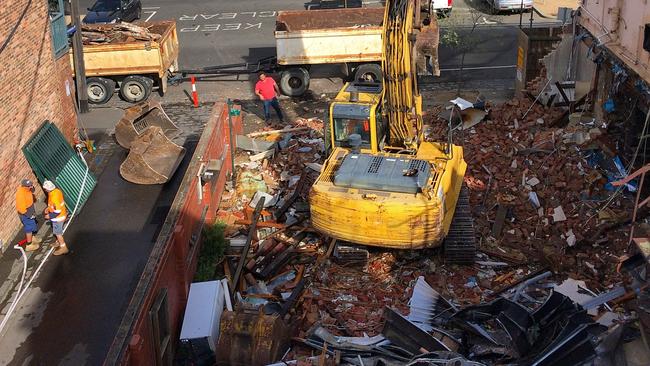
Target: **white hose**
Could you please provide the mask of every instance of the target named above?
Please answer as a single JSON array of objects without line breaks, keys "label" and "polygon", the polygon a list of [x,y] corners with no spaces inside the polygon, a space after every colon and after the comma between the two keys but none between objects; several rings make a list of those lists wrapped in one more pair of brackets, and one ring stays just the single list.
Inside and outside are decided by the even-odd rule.
[{"label": "white hose", "polygon": [[[43,266],[55,249],[56,248],[50,248],[45,256],[27,283],[23,288],[27,267],[27,257],[23,248],[18,245],[13,247],[21,251],[24,263],[23,266],[23,272],[16,296],[14,300],[0,324],[0,336],[5,326],[17,305],[32,283],[40,271]],[[89,173],[89,168],[81,152],[79,150],[78,154],[81,158],[86,168],[75,206],[71,213],[70,218],[64,226],[63,233],[67,230],[75,215],[82,197]]]},{"label": "white hose", "polygon": [[25,279],[27,268],[27,257],[24,249],[19,245],[15,245],[14,248],[20,251],[24,261],[22,275],[17,292],[16,293],[16,297],[10,307],[7,313],[0,324],[0,335],[9,318],[9,316],[13,311],[20,298],[23,283]]}]

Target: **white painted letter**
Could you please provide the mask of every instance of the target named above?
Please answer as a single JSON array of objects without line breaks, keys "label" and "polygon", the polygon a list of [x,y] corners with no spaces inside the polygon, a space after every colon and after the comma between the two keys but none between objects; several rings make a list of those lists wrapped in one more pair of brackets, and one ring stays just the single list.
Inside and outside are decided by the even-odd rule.
[{"label": "white painted letter", "polygon": [[195,27],[183,28],[180,29],[180,32],[195,32],[199,30],[200,26],[201,25],[196,25]]},{"label": "white painted letter", "polygon": [[218,19],[234,19],[237,15],[237,13],[222,13],[220,18]]},{"label": "white painted letter", "polygon": [[224,24],[224,28],[223,29],[224,31],[233,30],[239,30],[241,27],[241,23],[233,23],[231,24]]},{"label": "white painted letter", "polygon": [[263,11],[259,12],[259,17],[275,17],[276,15],[276,11]]},{"label": "white painted letter", "polygon": [[183,15],[179,18],[179,21],[191,21],[196,20],[196,19],[198,15],[191,16]]},{"label": "white painted letter", "polygon": [[205,25],[203,30],[207,32],[216,31],[220,30],[220,28],[221,24],[207,24]]}]

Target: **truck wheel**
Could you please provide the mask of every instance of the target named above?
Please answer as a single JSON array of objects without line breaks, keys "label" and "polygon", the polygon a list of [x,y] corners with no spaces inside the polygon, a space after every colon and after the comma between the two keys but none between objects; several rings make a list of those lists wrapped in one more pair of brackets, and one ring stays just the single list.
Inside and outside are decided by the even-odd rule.
[{"label": "truck wheel", "polygon": [[381,82],[383,79],[381,66],[376,64],[362,64],[356,68],[354,77],[355,81],[376,82]]},{"label": "truck wheel", "polygon": [[122,80],[120,90],[120,94],[124,100],[129,102],[134,103],[140,102],[146,100],[150,96],[153,86],[153,80],[147,77],[139,76],[128,76]]},{"label": "truck wheel", "polygon": [[115,83],[113,80],[104,78],[97,77],[87,78],[87,91],[88,99],[89,103],[96,104],[103,104],[108,102],[112,97],[115,90]]},{"label": "truck wheel", "polygon": [[280,88],[283,94],[290,96],[300,96],[304,94],[309,88],[310,78],[309,74],[307,70],[303,68],[292,68],[281,73],[280,84]]}]

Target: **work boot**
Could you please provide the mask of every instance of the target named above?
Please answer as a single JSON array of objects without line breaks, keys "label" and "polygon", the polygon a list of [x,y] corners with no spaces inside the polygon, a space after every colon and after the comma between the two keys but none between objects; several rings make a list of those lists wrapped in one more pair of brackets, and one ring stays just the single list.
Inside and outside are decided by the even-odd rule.
[{"label": "work boot", "polygon": [[40,248],[40,245],[36,243],[31,243],[27,245],[26,244],[25,250],[28,252],[36,251],[37,250]]},{"label": "work boot", "polygon": [[42,242],[42,239],[40,237],[34,236],[32,238],[32,242],[38,244]]},{"label": "work boot", "polygon": [[69,251],[66,245],[60,245],[53,253],[54,256],[58,256],[63,255],[68,253]]}]

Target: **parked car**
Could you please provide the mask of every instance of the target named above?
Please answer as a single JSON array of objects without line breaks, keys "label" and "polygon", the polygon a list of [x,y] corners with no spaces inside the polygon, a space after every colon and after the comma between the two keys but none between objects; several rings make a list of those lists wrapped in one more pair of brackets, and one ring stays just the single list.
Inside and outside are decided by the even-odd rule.
[{"label": "parked car", "polygon": [[435,13],[441,17],[449,17],[451,13],[453,4],[453,0],[431,0],[429,1],[423,1],[421,4],[422,10],[431,14]]},{"label": "parked car", "polygon": [[494,14],[501,12],[527,12],[532,10],[534,4],[534,0],[486,0],[486,1],[490,7],[491,13]]},{"label": "parked car", "polygon": [[131,22],[141,18],[142,8],[141,0],[97,0],[88,10],[88,12],[82,21],[89,24],[96,23],[115,23],[121,21]]}]

